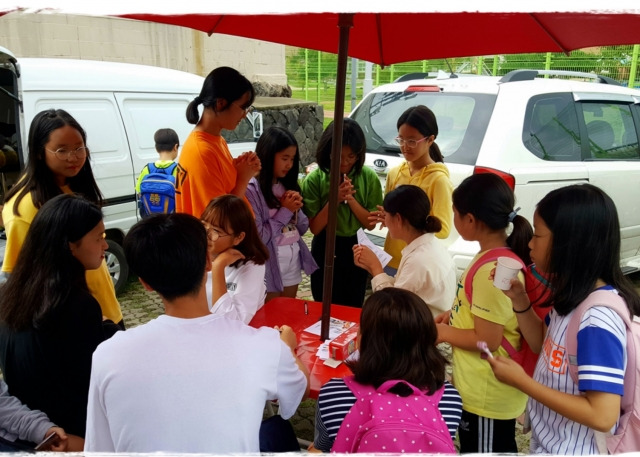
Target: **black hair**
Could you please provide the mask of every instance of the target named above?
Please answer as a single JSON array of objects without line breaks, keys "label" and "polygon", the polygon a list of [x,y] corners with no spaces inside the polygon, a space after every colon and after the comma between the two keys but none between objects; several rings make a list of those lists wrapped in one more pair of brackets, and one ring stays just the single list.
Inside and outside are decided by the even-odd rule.
[{"label": "black hair", "polygon": [[[51,132],[66,126],[70,126],[79,132],[86,147],[86,133],[77,121],[68,113],[61,109],[50,109],[37,113],[30,125],[28,140],[28,158],[23,176],[17,182],[7,193],[4,200],[6,204],[15,194],[17,196],[13,206],[13,214],[20,216],[18,206],[25,195],[30,192],[35,207],[40,208],[47,201],[63,192],[56,183],[54,174],[45,163],[45,146],[49,141]],[[90,163],[90,153],[87,149],[87,155],[83,166],[76,176],[67,179],[67,183],[73,192],[82,195],[90,201],[102,207],[103,201],[102,195],[95,180]]]},{"label": "black hair", "polygon": [[433,317],[426,303],[416,294],[407,290],[396,288],[386,288],[373,293],[363,304],[360,320],[360,355],[357,361],[347,363],[353,372],[357,382],[377,387],[389,380],[404,380],[421,389],[426,389],[431,395],[444,384],[445,377],[445,369],[447,361],[436,346],[437,330]]},{"label": "black hair", "polygon": [[[435,114],[427,107],[423,105],[419,105],[407,109],[402,113],[397,122],[397,129],[406,124],[419,131],[424,137],[428,137],[432,135],[437,139],[438,131],[438,126]],[[430,145],[429,154],[432,160],[436,162],[444,162],[443,155],[435,141]]]},{"label": "black hair", "polygon": [[460,215],[471,214],[478,220],[483,222],[491,231],[506,230],[512,216],[513,230],[506,240],[507,245],[519,256],[526,265],[531,264],[530,253],[528,244],[533,235],[533,230],[528,220],[522,216],[518,215],[513,216],[515,201],[514,193],[507,183],[499,176],[493,173],[482,173],[469,176],[454,190],[452,195],[453,205]]},{"label": "black hair", "polygon": [[215,69],[209,73],[205,79],[199,95],[187,106],[186,113],[187,121],[192,124],[197,124],[200,118],[197,105],[201,104],[206,108],[211,108],[217,112],[216,105],[218,100],[224,100],[227,102],[222,111],[228,109],[231,103],[239,99],[248,92],[250,96],[248,103],[249,107],[255,99],[255,91],[253,86],[249,80],[235,69],[223,66]]},{"label": "black hair", "polygon": [[436,233],[440,231],[442,227],[440,220],[436,216],[430,215],[431,209],[430,200],[422,188],[414,185],[400,185],[384,196],[383,206],[385,211],[393,215],[398,214],[415,229],[422,233]]},{"label": "black hair", "polygon": [[280,208],[280,201],[273,194],[272,188],[273,184],[274,162],[276,154],[291,146],[295,146],[296,151],[294,158],[294,164],[285,177],[279,179],[280,183],[288,190],[300,192],[300,187],[298,183],[298,179],[300,159],[298,144],[295,138],[289,131],[284,128],[275,126],[268,129],[261,135],[257,143],[255,152],[260,160],[262,167],[258,179],[261,191],[269,208]]},{"label": "black hair", "polygon": [[169,128],[161,128],[155,132],[154,136],[155,148],[157,152],[171,152],[175,146],[179,146],[179,138],[177,134],[173,129]]},{"label": "black hair", "polygon": [[616,288],[627,304],[632,315],[640,315],[640,298],[632,283],[622,272],[620,265],[620,255],[621,241],[618,215],[614,202],[602,189],[589,184],[567,186],[551,191],[537,204],[537,213],[552,233],[552,241],[549,256],[547,272],[551,286],[551,293],[545,304],[552,304],[560,315],[567,315],[583,301],[592,291],[598,279]]},{"label": "black hair", "polygon": [[196,296],[203,286],[207,255],[207,235],[203,224],[195,217],[182,213],[156,214],[137,222],[124,238],[123,247],[130,270],[164,298],[170,301],[187,295]]},{"label": "black hair", "polygon": [[[353,167],[356,175],[360,173],[365,161],[366,145],[366,141],[363,130],[358,123],[352,119],[348,118],[343,118],[342,145],[350,147],[353,154],[357,155],[357,159]],[[334,121],[332,121],[324,131],[317,145],[316,160],[320,169],[326,173],[329,173],[331,165],[331,154],[333,135],[333,127]]]},{"label": "black hair", "polygon": [[0,318],[10,329],[21,330],[32,327],[37,328],[45,321],[49,312],[64,303],[73,289],[81,288],[88,292],[85,276],[85,268],[72,254],[69,243],[78,241],[97,226],[103,218],[100,208],[82,197],[71,194],[63,194],[52,198],[43,205],[34,217],[13,270],[7,281],[0,290]]},{"label": "black hair", "polygon": [[243,232],[245,233],[244,239],[234,248],[241,252],[245,257],[235,262],[230,266],[237,267],[251,261],[258,265],[263,265],[269,257],[269,252],[267,248],[264,244],[258,232],[254,217],[248,204],[244,199],[232,194],[225,194],[211,200],[203,212],[201,218],[201,220],[215,226],[222,228],[232,234],[237,235]]}]

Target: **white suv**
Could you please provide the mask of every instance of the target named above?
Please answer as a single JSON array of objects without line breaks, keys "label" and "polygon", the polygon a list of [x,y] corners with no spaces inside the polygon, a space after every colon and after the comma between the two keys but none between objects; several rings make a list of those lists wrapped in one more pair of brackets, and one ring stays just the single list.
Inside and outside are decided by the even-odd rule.
[{"label": "white suv", "polygon": [[[610,79],[586,73],[528,70],[516,70],[500,78],[483,76],[461,78],[454,75],[432,79],[410,79],[378,87],[368,94],[350,115],[363,127],[367,141],[367,164],[377,172],[383,184],[388,170],[404,160],[394,139],[397,135],[396,122],[401,113],[411,106],[422,104],[433,110],[438,120],[439,132],[436,140],[445,158],[454,186],[476,171],[489,171],[499,174],[514,186],[518,206],[522,207],[521,213],[531,221],[536,203],[552,189],[571,184],[589,182],[605,190],[614,199],[619,213],[622,239],[621,256],[624,272],[640,270],[640,150],[638,142],[640,127],[640,91],[624,87]],[[463,241],[453,229],[447,241],[460,275],[478,249],[477,243]]]}]

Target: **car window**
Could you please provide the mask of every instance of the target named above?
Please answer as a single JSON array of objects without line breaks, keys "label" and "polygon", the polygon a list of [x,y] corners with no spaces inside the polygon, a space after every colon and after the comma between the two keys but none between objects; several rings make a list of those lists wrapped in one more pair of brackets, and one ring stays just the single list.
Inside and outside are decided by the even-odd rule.
[{"label": "car window", "polygon": [[572,95],[568,93],[555,93],[535,96],[529,100],[526,110],[522,136],[523,142],[527,149],[543,160],[556,161],[582,161],[578,120]]},{"label": "car window", "polygon": [[386,92],[371,94],[354,112],[351,117],[358,122],[365,132],[368,152],[391,155],[397,155],[401,152],[393,139],[398,136],[397,120],[406,109],[419,105],[426,105],[436,114],[439,132],[436,141],[447,162],[474,164],[478,154],[495,101],[495,95],[467,93],[418,92],[406,91],[404,92]]},{"label": "car window", "polygon": [[631,105],[620,103],[585,103],[581,104],[583,117],[586,128],[588,142],[586,156],[587,160],[613,160],[620,159],[624,160],[640,158],[640,152],[638,144],[638,138],[631,111]]}]

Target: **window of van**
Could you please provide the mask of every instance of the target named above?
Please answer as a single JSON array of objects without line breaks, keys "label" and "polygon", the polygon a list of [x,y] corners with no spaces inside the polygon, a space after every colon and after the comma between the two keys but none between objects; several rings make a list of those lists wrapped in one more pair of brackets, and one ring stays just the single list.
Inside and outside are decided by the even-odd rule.
[{"label": "window of van", "polygon": [[589,152],[588,159],[597,160],[636,159],[640,158],[640,151],[638,145],[638,138],[629,104],[615,103],[582,103],[582,112],[587,131]]}]

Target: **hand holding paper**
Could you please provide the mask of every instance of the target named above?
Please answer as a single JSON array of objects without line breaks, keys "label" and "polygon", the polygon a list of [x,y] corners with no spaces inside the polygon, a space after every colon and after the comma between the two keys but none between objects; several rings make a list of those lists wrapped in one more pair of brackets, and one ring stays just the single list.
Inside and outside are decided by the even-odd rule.
[{"label": "hand holding paper", "polygon": [[[354,246],[354,262],[362,268],[366,269],[372,273],[369,269],[367,265],[372,267],[376,264],[373,261],[373,257],[369,257],[367,252],[363,249],[360,249],[361,245],[369,249],[371,254],[374,254],[380,265],[380,269],[383,269],[388,264],[392,257],[383,250],[371,242],[362,229],[359,229],[357,233],[358,245]],[[363,264],[358,264],[359,260]],[[358,259],[355,259],[357,255]]]}]

